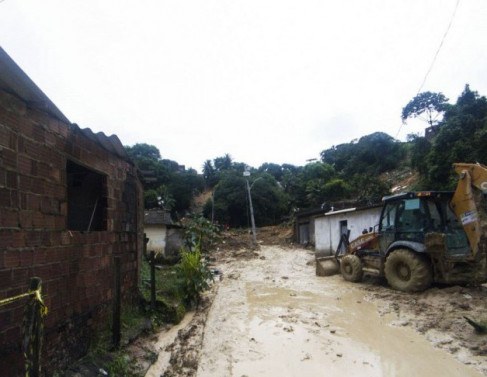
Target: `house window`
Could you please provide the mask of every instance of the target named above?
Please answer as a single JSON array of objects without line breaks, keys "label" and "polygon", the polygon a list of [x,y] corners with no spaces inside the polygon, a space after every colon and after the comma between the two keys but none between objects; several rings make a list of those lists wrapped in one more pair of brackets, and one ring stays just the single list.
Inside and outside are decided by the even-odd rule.
[{"label": "house window", "polygon": [[107,177],[85,167],[68,160],[66,165],[67,177],[67,197],[68,211],[67,222],[69,230],[82,231],[102,231],[107,229],[107,223],[106,218],[107,210],[107,191],[106,187]]}]

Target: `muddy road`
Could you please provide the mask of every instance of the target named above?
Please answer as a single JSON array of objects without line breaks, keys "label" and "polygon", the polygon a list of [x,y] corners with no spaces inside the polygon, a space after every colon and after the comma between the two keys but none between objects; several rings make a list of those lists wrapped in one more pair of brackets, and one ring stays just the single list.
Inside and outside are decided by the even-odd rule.
[{"label": "muddy road", "polygon": [[171,361],[165,370],[162,365],[157,372],[165,376],[229,377],[278,376],[473,376],[487,375],[487,360],[482,347],[486,347],[486,336],[476,335],[471,327],[464,322],[463,315],[485,313],[486,291],[481,289],[471,290],[458,287],[441,290],[436,288],[421,294],[408,295],[393,291],[374,281],[356,284],[346,282],[338,275],[330,277],[315,277],[314,255],[311,251],[277,246],[262,246],[256,255],[247,250],[221,257],[218,266],[223,273],[223,279],[216,283],[205,309],[185,329],[179,332],[176,342],[165,350],[171,353]]}]

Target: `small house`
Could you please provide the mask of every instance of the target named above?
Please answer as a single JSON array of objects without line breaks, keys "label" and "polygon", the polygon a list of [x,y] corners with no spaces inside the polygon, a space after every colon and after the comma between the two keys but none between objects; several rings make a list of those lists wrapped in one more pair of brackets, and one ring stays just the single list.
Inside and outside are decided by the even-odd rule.
[{"label": "small house", "polygon": [[376,205],[348,207],[343,202],[340,209],[328,208],[320,208],[307,210],[296,213],[295,230],[294,229],[296,242],[302,245],[310,245],[314,247],[317,255],[330,255],[334,253],[339,246],[342,234],[348,235],[350,241],[362,234],[364,230],[368,231],[373,228],[378,224],[382,206],[379,204]]},{"label": "small house", "polygon": [[374,205],[374,206],[360,207],[327,212],[323,214],[319,215],[314,218],[314,244],[317,255],[330,255],[334,253],[339,246],[341,238],[343,234],[349,234],[349,240],[353,240],[359,236],[365,231],[373,230],[379,222],[382,205]]},{"label": "small house", "polygon": [[169,260],[177,259],[179,256],[179,251],[183,244],[183,232],[182,227],[173,223],[171,216],[169,212],[161,209],[152,209],[144,212],[144,227],[148,240],[146,248],[148,252],[153,251],[158,255],[164,259]]}]

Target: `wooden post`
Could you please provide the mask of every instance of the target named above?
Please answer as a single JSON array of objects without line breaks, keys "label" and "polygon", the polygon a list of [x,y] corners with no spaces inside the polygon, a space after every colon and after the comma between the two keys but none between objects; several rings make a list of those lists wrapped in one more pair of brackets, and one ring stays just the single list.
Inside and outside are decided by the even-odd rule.
[{"label": "wooden post", "polygon": [[150,279],[151,299],[151,309],[155,311],[156,305],[156,290],[155,269],[155,252],[151,250],[150,255]]},{"label": "wooden post", "polygon": [[115,275],[115,279],[114,286],[115,284],[114,293],[113,309],[112,326],[112,340],[114,348],[119,348],[120,344],[121,336],[121,257],[115,257],[114,259]]},{"label": "wooden post", "polygon": [[[43,330],[43,321],[41,311],[41,303],[36,298],[32,297],[25,307],[23,326],[23,340],[22,344],[25,357],[26,373],[29,377],[40,377],[41,369],[41,353]],[[42,280],[36,276],[30,279],[29,291],[35,291],[41,288]]]}]

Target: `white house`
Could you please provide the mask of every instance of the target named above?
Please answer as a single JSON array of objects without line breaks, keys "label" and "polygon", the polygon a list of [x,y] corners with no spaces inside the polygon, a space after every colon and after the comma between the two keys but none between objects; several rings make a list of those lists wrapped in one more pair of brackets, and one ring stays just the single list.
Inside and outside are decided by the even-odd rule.
[{"label": "white house", "polygon": [[172,258],[178,255],[179,250],[183,243],[182,238],[182,231],[180,226],[174,225],[169,212],[159,209],[153,209],[144,212],[144,229],[148,240],[146,250],[149,252],[153,251],[165,258]]},{"label": "white house", "polygon": [[342,234],[346,234],[350,231],[349,241],[361,235],[364,229],[374,228],[379,222],[382,205],[359,208],[353,208],[336,211],[330,211],[315,217],[313,221],[314,225],[314,240],[315,250],[317,254],[326,255],[331,255],[336,251],[339,245]]}]

